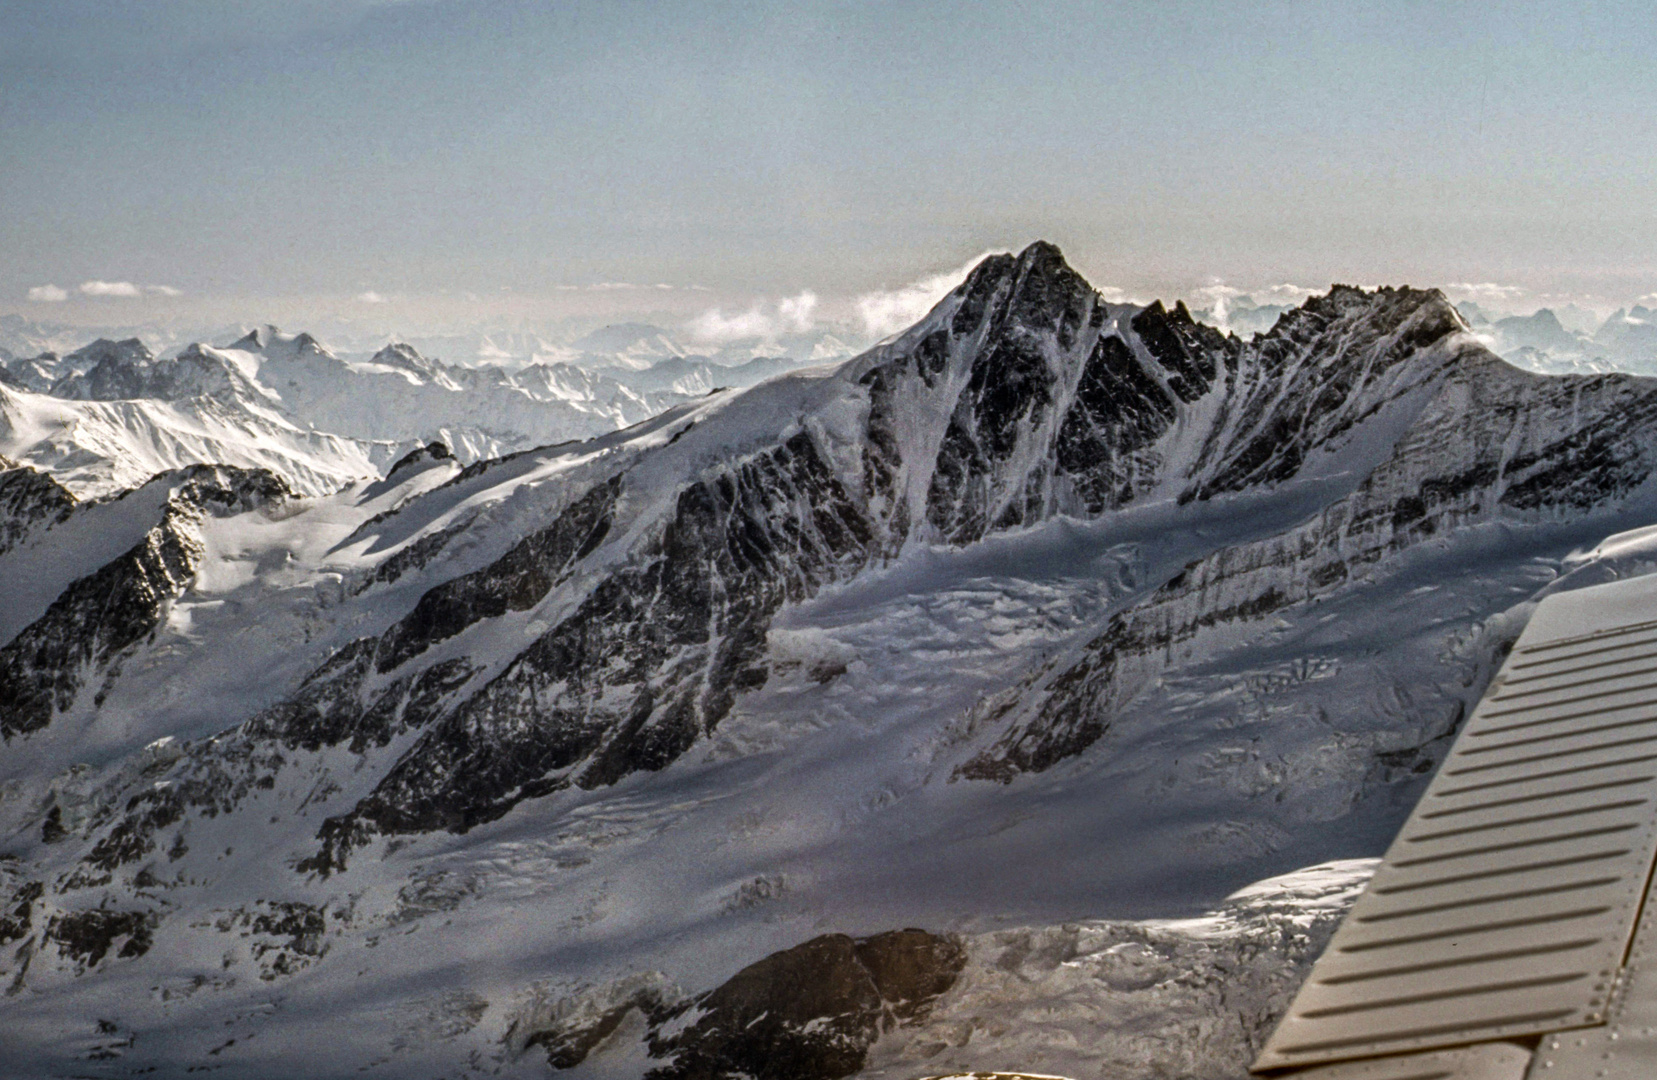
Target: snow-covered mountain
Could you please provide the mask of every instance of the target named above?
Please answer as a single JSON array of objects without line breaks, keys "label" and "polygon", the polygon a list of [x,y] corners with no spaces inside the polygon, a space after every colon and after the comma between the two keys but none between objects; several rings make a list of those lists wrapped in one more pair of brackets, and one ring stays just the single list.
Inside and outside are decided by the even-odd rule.
[{"label": "snow-covered mountain", "polygon": [[1561,353],[1581,352],[1586,343],[1585,336],[1579,336],[1566,330],[1552,310],[1543,307],[1529,316],[1512,316],[1496,320],[1492,325],[1501,351],[1527,347],[1545,351]]},{"label": "snow-covered mountain", "polygon": [[254,331],[227,348],[211,351],[243,370],[280,399],[286,411],[316,427],[360,439],[424,441],[440,437],[468,461],[543,444],[612,431],[647,417],[659,407],[613,383],[607,384],[576,368],[537,369],[522,383],[497,368],[457,368],[427,359],[407,345],[389,345],[365,361],[341,360],[307,334],[285,335],[269,327]]},{"label": "snow-covered mountain", "polygon": [[[219,392],[167,399],[158,397],[106,400],[71,399],[0,384],[0,454],[45,471],[80,497],[105,497],[140,485],[158,472],[209,462],[269,470],[299,491],[321,495],[359,477],[374,476],[414,443],[354,439],[296,424],[280,407],[225,371],[194,366],[184,356],[168,375],[150,379],[174,387],[192,378],[219,382]],[[103,380],[67,377],[77,391],[94,391],[108,386]]]},{"label": "snow-covered mountain", "polygon": [[194,343],[173,356],[156,358],[140,339],[100,340],[61,357],[50,352],[0,365],[0,453],[48,470],[81,495],[106,495],[141,483],[157,472],[197,464],[221,463],[269,469],[304,494],[324,494],[353,479],[377,477],[392,460],[414,447],[440,439],[465,463],[621,429],[719,387],[746,387],[797,365],[781,359],[759,359],[732,368],[673,354],[653,366],[596,368],[563,363],[536,363],[510,371],[497,367],[461,367],[426,358],[408,344],[389,344],[367,359],[341,359],[307,334],[288,335],[265,326],[222,348]]},{"label": "snow-covered mountain", "polygon": [[574,355],[592,358],[599,363],[631,370],[647,369],[662,360],[686,357],[690,352],[661,328],[646,323],[619,323],[600,328],[572,342],[568,348]]},{"label": "snow-covered mountain", "polygon": [[[1490,354],[1439,292],[1335,286],[1245,343],[1173,309],[1107,303],[1047,244],[986,260],[914,328],[858,358],[680,402],[626,429],[464,465],[440,445],[412,452],[385,476],[312,498],[257,470],[170,471],[117,500],[86,502],[27,466],[1,473],[0,780],[0,1023],[31,1068],[88,1072],[214,1065],[234,1075],[400,1073],[805,1077],[910,1066],[928,1045],[952,1068],[1012,1065],[977,1028],[985,988],[1040,948],[1088,950],[1054,927],[1079,919],[1196,916],[1253,879],[1382,850],[1540,593],[1652,568],[1657,517],[1657,379],[1528,374]],[[217,353],[253,386],[320,411],[331,378],[422,401],[455,374],[398,352],[359,370],[304,341],[263,336]],[[1278,934],[1247,1013],[1192,1059],[1127,1040],[1091,1060],[1177,1061],[1195,1075],[1229,1076],[1288,993],[1317,916],[1284,910],[1235,956]],[[1189,949],[1141,931],[1109,931],[1085,968],[1124,994]]]},{"label": "snow-covered mountain", "polygon": [[0,361],[32,357],[45,353],[61,355],[77,350],[90,339],[126,340],[139,336],[158,352],[171,351],[197,339],[227,340],[217,327],[209,328],[165,320],[117,323],[94,327],[30,318],[14,313],[0,315]]},{"label": "snow-covered mountain", "polygon": [[1594,341],[1614,357],[1627,361],[1640,363],[1647,368],[1657,364],[1657,311],[1637,304],[1629,309],[1620,309],[1611,315],[1594,335]]},{"label": "snow-covered mountain", "polygon": [[1550,308],[1541,308],[1527,316],[1491,317],[1469,302],[1462,305],[1473,325],[1493,350],[1518,367],[1546,374],[1593,374],[1620,371],[1643,374],[1657,373],[1657,314],[1639,305],[1614,312],[1590,332],[1594,315],[1570,305],[1561,310],[1571,323],[1570,327]]}]

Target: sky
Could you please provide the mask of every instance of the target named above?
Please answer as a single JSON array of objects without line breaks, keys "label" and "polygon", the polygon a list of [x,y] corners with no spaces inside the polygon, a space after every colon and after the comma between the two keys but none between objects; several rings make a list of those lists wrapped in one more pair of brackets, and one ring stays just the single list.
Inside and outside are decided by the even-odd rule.
[{"label": "sky", "polygon": [[652,315],[713,331],[745,316],[794,323],[859,314],[958,270],[983,253],[1051,239],[1094,284],[1134,298],[1349,283],[1432,285],[1517,306],[1578,300],[1610,307],[1657,292],[1657,23],[1646,4],[1021,2],[551,3],[522,0],[0,0],[0,312],[85,321],[182,315],[249,320],[365,315],[417,323],[490,315]]}]

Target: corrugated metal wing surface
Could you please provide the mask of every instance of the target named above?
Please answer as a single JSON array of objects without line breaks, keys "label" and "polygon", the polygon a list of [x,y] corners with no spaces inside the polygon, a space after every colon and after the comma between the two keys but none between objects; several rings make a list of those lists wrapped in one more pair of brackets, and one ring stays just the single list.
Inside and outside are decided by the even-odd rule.
[{"label": "corrugated metal wing surface", "polygon": [[1657,618],[1657,590],[1641,589],[1643,619],[1607,626],[1605,617],[1634,615],[1623,602],[1594,609],[1595,589],[1562,595],[1541,606],[1362,896],[1339,930],[1254,1066],[1264,1070],[1536,1034],[1602,1022],[1610,986],[1623,958],[1646,890],[1657,840]]},{"label": "corrugated metal wing surface", "polygon": [[1509,1043],[1498,1042],[1472,1046],[1381,1058],[1373,1058],[1314,1067],[1294,1074],[1295,1080],[1524,1080],[1533,1056],[1528,1049]]}]

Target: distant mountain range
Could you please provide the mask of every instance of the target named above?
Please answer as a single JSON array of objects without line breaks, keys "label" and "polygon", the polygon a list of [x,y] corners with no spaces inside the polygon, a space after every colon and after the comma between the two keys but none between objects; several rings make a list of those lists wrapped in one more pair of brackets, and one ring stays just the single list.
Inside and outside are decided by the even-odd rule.
[{"label": "distant mountain range", "polygon": [[1545,307],[1528,316],[1489,317],[1474,304],[1459,305],[1475,331],[1488,336],[1492,348],[1517,365],[1543,373],[1582,373],[1620,371],[1657,374],[1657,312],[1640,305],[1615,311],[1591,333],[1581,328],[1593,319],[1590,313],[1574,310],[1570,312],[1572,327],[1568,328],[1554,311]]},{"label": "distant mountain range", "polygon": [[[222,349],[197,343],[158,359],[140,339],[100,340],[62,356],[50,352],[0,363],[0,455],[45,468],[80,495],[103,494],[138,485],[158,471],[206,462],[267,468],[304,494],[324,494],[353,479],[378,476],[389,463],[414,447],[442,440],[462,463],[618,430],[721,387],[745,387],[800,365],[781,357],[761,357],[730,366],[679,354],[659,335],[641,337],[642,329],[611,328],[612,354],[582,353],[587,365],[544,361],[514,368],[457,366],[426,358],[408,344],[389,344],[366,359],[341,359],[308,334],[286,335],[268,327],[254,330]],[[644,361],[658,347],[662,357]]]},{"label": "distant mountain range", "polygon": [[[562,363],[585,367],[637,369],[669,357],[695,357],[723,367],[737,365],[759,357],[784,358],[805,364],[849,358],[865,340],[847,328],[827,328],[706,343],[654,324],[642,322],[601,323],[591,318],[507,326],[486,324],[449,330],[430,330],[390,338],[375,325],[332,319],[312,328],[312,337],[327,340],[330,351],[346,360],[365,360],[389,342],[399,340],[426,356],[456,367],[499,367],[509,370],[537,363]],[[249,325],[197,327],[174,321],[116,324],[88,330],[80,325],[27,318],[15,313],[0,315],[0,362],[46,353],[69,354],[97,337],[120,340],[137,337],[160,356],[171,356],[194,342],[232,342],[261,327]]]}]

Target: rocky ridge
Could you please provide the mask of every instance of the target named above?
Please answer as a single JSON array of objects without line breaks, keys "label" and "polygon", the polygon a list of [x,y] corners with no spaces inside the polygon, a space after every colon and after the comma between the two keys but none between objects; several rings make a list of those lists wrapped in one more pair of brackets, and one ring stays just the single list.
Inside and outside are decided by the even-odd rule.
[{"label": "rocky ridge", "polygon": [[1111,714],[1143,687],[1203,648],[1199,640],[1270,620],[1282,609],[1304,605],[1367,574],[1369,568],[1435,536],[1518,514],[1559,520],[1622,500],[1648,481],[1657,460],[1650,433],[1657,420],[1657,401],[1643,383],[1612,375],[1538,383],[1493,358],[1466,359],[1455,367],[1390,455],[1352,492],[1290,531],[1255,543],[1223,549],[1190,564],[1143,603],[1119,615],[1075,657],[1059,660],[986,710],[1004,730],[995,745],[959,768],[960,776],[1005,780],[1021,770],[1040,769],[1084,749],[1106,732]]},{"label": "rocky ridge", "polygon": [[[202,552],[198,530],[204,516],[246,513],[288,498],[294,493],[275,475],[223,466],[196,466],[156,477],[146,487],[164,489],[157,518],[130,549],[86,576],[71,581],[42,614],[0,648],[0,698],[7,702],[0,724],[0,736],[7,740],[46,726],[57,712],[68,710],[90,677],[101,676],[105,684],[119,676],[121,661],[136,644],[153,633],[174,600],[195,576]],[[16,487],[33,496],[32,508],[12,501],[8,530],[21,523],[39,524],[42,504],[56,510],[56,519],[45,521],[42,534],[70,517],[74,500],[33,469],[19,468],[0,474],[0,491]],[[31,537],[49,546],[50,536]]]}]

